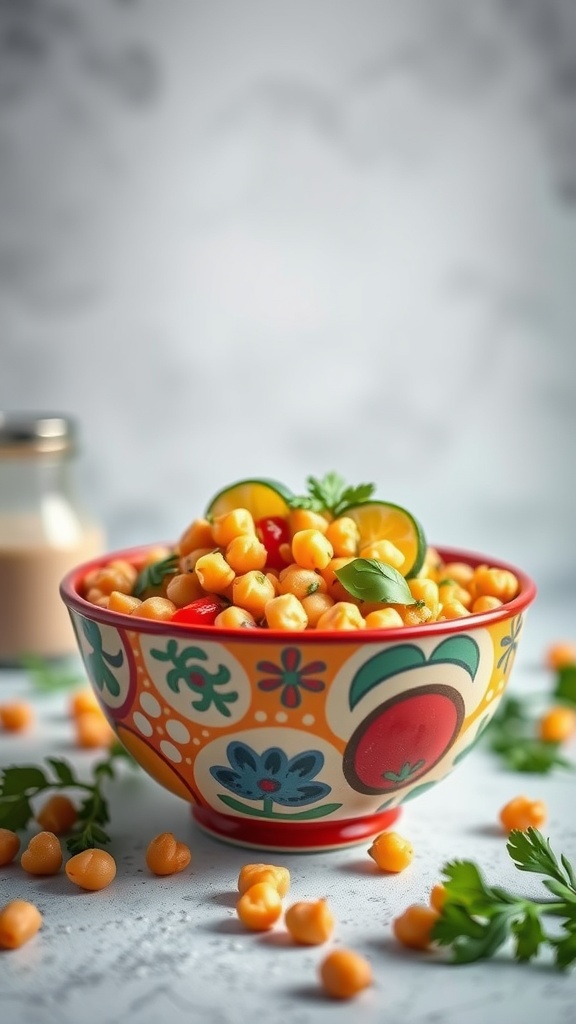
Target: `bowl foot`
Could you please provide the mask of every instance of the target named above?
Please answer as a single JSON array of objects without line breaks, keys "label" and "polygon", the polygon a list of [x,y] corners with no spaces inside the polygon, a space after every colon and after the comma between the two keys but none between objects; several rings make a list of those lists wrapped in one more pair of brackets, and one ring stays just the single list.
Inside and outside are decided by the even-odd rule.
[{"label": "bowl foot", "polygon": [[391,826],[400,815],[400,808],[389,809],[370,816],[352,819],[292,824],[233,817],[219,813],[211,808],[196,805],[192,807],[192,816],[199,827],[214,838],[236,846],[288,853],[319,852],[350,847],[364,843]]}]

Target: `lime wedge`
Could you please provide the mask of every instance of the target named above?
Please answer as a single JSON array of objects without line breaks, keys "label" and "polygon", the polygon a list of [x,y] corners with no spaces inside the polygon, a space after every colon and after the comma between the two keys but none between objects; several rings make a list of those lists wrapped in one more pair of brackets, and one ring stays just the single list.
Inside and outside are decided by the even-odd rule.
[{"label": "lime wedge", "polygon": [[405,561],[402,567],[402,574],[406,577],[413,577],[419,572],[424,562],[427,546],[426,539],[421,525],[415,517],[406,509],[391,503],[374,500],[349,506],[341,511],[339,515],[352,518],[357,524],[360,534],[361,548],[384,539],[391,541],[404,555]]},{"label": "lime wedge", "polygon": [[292,497],[292,493],[284,484],[271,479],[264,478],[243,480],[230,485],[217,493],[210,501],[206,509],[205,516],[210,519],[216,516],[227,513],[237,508],[245,508],[251,513],[255,521],[264,517],[275,516],[288,516],[290,509],[289,502]]}]

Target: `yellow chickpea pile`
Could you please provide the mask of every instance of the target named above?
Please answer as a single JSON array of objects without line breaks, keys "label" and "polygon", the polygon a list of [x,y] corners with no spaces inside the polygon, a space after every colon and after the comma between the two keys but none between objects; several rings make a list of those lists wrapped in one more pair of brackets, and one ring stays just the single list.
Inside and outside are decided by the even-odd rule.
[{"label": "yellow chickpea pile", "polygon": [[[329,517],[304,509],[292,510],[286,518],[290,540],[279,547],[284,568],[270,568],[267,564],[268,551],[259,536],[254,519],[247,509],[237,508],[210,521],[201,517],[192,522],[173,549],[159,548],[149,552],[144,567],[119,558],[89,572],[82,584],[87,601],[129,615],[164,621],[172,620],[178,610],[207,595],[220,599],[223,605],[212,623],[221,628],[266,628],[284,631],[386,629],[454,619],[494,609],[516,597],[520,582],[511,571],[484,564],[474,567],[462,562],[443,562],[437,551],[429,547],[419,576],[406,580],[415,603],[407,605],[361,601],[350,594],[336,576],[336,571],[356,558],[374,558],[401,570],[404,557],[400,550],[386,538],[363,547],[356,521],[344,515],[330,521]],[[173,554],[177,559],[176,570],[166,575],[159,587],[150,587],[141,597],[133,594],[139,571]]]}]

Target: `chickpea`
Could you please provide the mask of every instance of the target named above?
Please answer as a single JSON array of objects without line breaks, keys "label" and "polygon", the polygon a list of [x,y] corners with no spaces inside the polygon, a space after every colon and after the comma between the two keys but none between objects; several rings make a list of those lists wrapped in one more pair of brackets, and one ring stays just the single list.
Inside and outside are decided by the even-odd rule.
[{"label": "chickpea", "polygon": [[301,630],[306,629],[308,622],[305,610],[302,603],[292,594],[283,594],[268,601],[265,607],[265,615],[268,626],[272,629],[289,630]]},{"label": "chickpea", "polygon": [[469,610],[459,600],[453,600],[441,605],[438,621],[449,620],[467,616],[470,614]]},{"label": "chickpea", "polygon": [[414,855],[414,851],[411,843],[396,832],[390,831],[379,834],[373,841],[368,852],[380,870],[391,873],[399,873],[411,864]]},{"label": "chickpea", "polygon": [[234,570],[229,566],[221,552],[213,551],[202,556],[196,561],[195,570],[201,585],[206,592],[217,594],[224,592],[229,585],[233,583],[235,576]]},{"label": "chickpea", "polygon": [[77,716],[75,724],[76,728],[76,745],[83,749],[93,749],[109,747],[115,740],[115,733],[102,712],[87,711]]},{"label": "chickpea", "polygon": [[570,707],[562,706],[554,706],[542,715],[538,724],[540,738],[545,742],[562,743],[568,740],[576,731],[576,711]]},{"label": "chickpea", "polygon": [[320,630],[330,630],[337,631],[361,629],[366,627],[366,623],[357,605],[350,602],[341,601],[336,603],[319,617],[316,628]]},{"label": "chickpea", "polygon": [[428,949],[432,942],[431,931],[440,916],[438,910],[431,906],[412,904],[398,917],[393,921],[393,932],[397,940],[403,945],[413,949],[424,950]]},{"label": "chickpea", "polygon": [[36,820],[43,830],[58,836],[69,832],[77,819],[77,811],[72,801],[66,795],[57,793],[51,796],[42,806],[36,816]]},{"label": "chickpea", "polygon": [[399,571],[406,560],[401,551],[389,540],[383,539],[374,542],[361,548],[359,554],[361,558],[374,559],[391,565]]},{"label": "chickpea", "polygon": [[274,886],[278,891],[282,899],[286,895],[290,886],[290,873],[288,869],[282,866],[275,865],[264,863],[248,863],[241,868],[238,879],[238,889],[241,896],[250,887],[258,882],[266,882]]},{"label": "chickpea", "polygon": [[292,538],[292,555],[295,562],[302,567],[312,570],[322,570],[329,564],[334,555],[333,549],[325,534],[315,529],[297,531]]},{"label": "chickpea", "polygon": [[196,573],[192,572],[186,572],[184,573],[177,573],[169,577],[166,587],[166,598],[179,608],[191,603],[198,598],[205,595]]},{"label": "chickpea", "polygon": [[439,913],[441,913],[447,898],[447,892],[445,886],[441,883],[436,883],[431,890],[429,899],[430,901],[430,905]]},{"label": "chickpea", "polygon": [[158,621],[169,621],[173,616],[176,609],[176,605],[166,597],[156,595],[145,598],[140,604],[135,606],[130,614],[136,617],[141,617]]},{"label": "chickpea", "polygon": [[546,806],[543,801],[531,799],[523,795],[519,795],[511,800],[502,807],[499,817],[504,828],[508,833],[514,829],[524,831],[530,827],[539,828],[544,824],[547,816]]},{"label": "chickpea", "polygon": [[485,595],[497,597],[506,602],[514,598],[519,591],[519,583],[517,577],[508,570],[495,568],[483,565],[475,568],[470,588],[474,598]]},{"label": "chickpea", "polygon": [[412,596],[418,603],[421,602],[431,611],[431,618],[436,618],[439,613],[440,604],[439,591],[438,585],[431,579],[414,578],[407,581]]},{"label": "chickpea", "polygon": [[288,521],[290,536],[293,537],[299,531],[314,529],[326,535],[330,521],[322,514],[306,509],[294,509],[289,512]]},{"label": "chickpea", "polygon": [[255,535],[242,535],[233,539],[227,547],[225,555],[226,560],[236,574],[240,575],[253,570],[262,571],[266,565],[267,557],[267,550],[264,544]]},{"label": "chickpea", "polygon": [[17,899],[6,904],[0,911],[0,948],[7,949],[15,949],[20,947],[30,940],[38,931],[42,924],[42,915],[35,905],[27,901]]},{"label": "chickpea", "polygon": [[4,866],[12,862],[16,856],[20,848],[20,840],[18,836],[14,831],[4,828],[0,828],[0,867]]},{"label": "chickpea", "polygon": [[405,625],[402,617],[396,608],[390,606],[385,608],[378,609],[371,611],[365,616],[366,628],[371,629],[382,629],[397,628]]},{"label": "chickpea", "polygon": [[334,599],[327,594],[319,591],[302,599],[301,603],[308,620],[308,628],[315,628],[321,615],[334,605]]},{"label": "chickpea", "polygon": [[334,918],[325,899],[320,899],[313,901],[299,901],[288,908],[285,914],[285,921],[286,927],[292,938],[298,943],[304,945],[319,945],[329,940],[334,928]]},{"label": "chickpea", "polygon": [[23,731],[29,728],[32,724],[34,720],[34,713],[30,704],[25,701],[10,701],[12,702],[0,705],[0,723],[6,731],[15,732]]},{"label": "chickpea", "polygon": [[499,598],[488,595],[483,595],[474,599],[470,607],[471,612],[475,614],[490,611],[498,607],[502,606],[503,602]]},{"label": "chickpea", "polygon": [[146,863],[148,867],[155,875],[162,876],[169,875],[180,872],[188,866],[191,860],[191,850],[185,843],[177,841],[173,833],[166,832],[158,835],[150,841],[146,851]]},{"label": "chickpea", "polygon": [[451,580],[463,589],[468,590],[474,575],[474,571],[473,567],[466,563],[462,562],[449,562],[442,565],[442,579],[447,579]]},{"label": "chickpea", "polygon": [[206,518],[200,518],[194,520],[184,532],[181,536],[177,545],[178,554],[183,557],[198,548],[212,549],[215,545],[211,523]]},{"label": "chickpea", "polygon": [[232,605],[221,611],[216,617],[214,621],[214,625],[221,628],[255,628],[257,625],[256,621],[251,613],[245,609]]},{"label": "chickpea", "polygon": [[62,865],[63,857],[60,842],[54,833],[47,831],[43,831],[32,837],[29,842],[27,849],[22,853],[20,862],[23,869],[30,874],[44,876],[58,874]]},{"label": "chickpea", "polygon": [[360,538],[359,530],[357,525],[351,517],[341,516],[332,521],[328,526],[326,532],[326,536],[333,548],[335,557],[356,557],[358,550]]},{"label": "chickpea", "polygon": [[337,949],[330,952],[320,965],[320,978],[325,991],[334,998],[347,999],[354,997],[361,991],[372,984],[373,978],[371,966],[367,960],[355,951],[348,949]]},{"label": "chickpea", "polygon": [[261,618],[264,614],[267,603],[274,599],[276,593],[274,584],[260,571],[253,570],[238,577],[234,580],[232,591],[233,603],[249,612],[257,619]]},{"label": "chickpea", "polygon": [[72,857],[65,865],[66,874],[70,881],[81,888],[88,891],[99,891],[108,886],[116,876],[116,864],[112,855],[102,849],[88,849]]},{"label": "chickpea", "polygon": [[72,718],[76,718],[80,714],[87,711],[90,712],[102,713],[97,699],[92,689],[86,688],[77,692],[71,697],[69,705],[69,712]]},{"label": "chickpea", "polygon": [[281,572],[279,577],[278,590],[280,594],[292,593],[301,601],[305,598],[317,592],[326,592],[327,587],[325,581],[318,573],[313,570],[303,568],[298,565],[293,563]]},{"label": "chickpea", "polygon": [[247,509],[241,508],[237,508],[227,513],[215,517],[212,523],[212,535],[217,546],[225,548],[238,536],[247,535],[255,536],[255,525],[254,520],[251,514]]},{"label": "chickpea", "polygon": [[576,643],[568,641],[561,641],[551,644],[546,653],[545,660],[546,666],[553,671],[557,671],[569,665],[576,665]]},{"label": "chickpea", "polygon": [[280,917],[282,910],[282,899],[278,890],[274,885],[264,881],[253,883],[240,897],[236,906],[238,917],[245,926],[254,931],[266,931],[273,927]]}]

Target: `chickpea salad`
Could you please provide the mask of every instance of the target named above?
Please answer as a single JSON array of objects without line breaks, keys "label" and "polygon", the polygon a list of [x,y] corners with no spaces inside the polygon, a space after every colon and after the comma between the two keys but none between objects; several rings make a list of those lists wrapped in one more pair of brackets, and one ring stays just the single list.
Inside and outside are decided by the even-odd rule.
[{"label": "chickpea salad", "polygon": [[119,613],[163,621],[237,629],[263,628],[283,631],[384,629],[438,622],[490,611],[516,598],[521,586],[513,571],[488,564],[473,566],[461,561],[446,561],[427,541],[421,524],[409,510],[374,496],[374,484],[348,485],[333,471],[321,478],[307,477],[307,494],[296,496],[283,484],[269,479],[243,480],[222,489],[209,502],[203,514],[190,522],[174,545],[150,548],[139,565],[118,557],[88,572],[81,583],[81,594],[89,602]]}]

